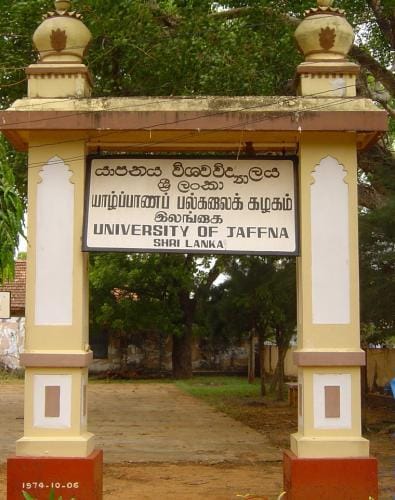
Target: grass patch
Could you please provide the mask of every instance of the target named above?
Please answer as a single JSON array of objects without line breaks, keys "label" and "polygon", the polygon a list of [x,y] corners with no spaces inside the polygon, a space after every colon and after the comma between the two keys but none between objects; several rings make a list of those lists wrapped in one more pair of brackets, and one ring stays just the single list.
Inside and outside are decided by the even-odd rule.
[{"label": "grass patch", "polygon": [[186,380],[180,380],[175,382],[176,386],[185,392],[193,396],[204,400],[210,404],[224,411],[230,407],[237,406],[241,403],[250,400],[256,400],[260,398],[260,381],[258,380],[250,384],[246,377],[230,376],[201,376]]},{"label": "grass patch", "polygon": [[18,370],[11,372],[4,370],[0,370],[0,382],[1,384],[12,383],[23,383],[24,381],[24,371],[22,370]]}]

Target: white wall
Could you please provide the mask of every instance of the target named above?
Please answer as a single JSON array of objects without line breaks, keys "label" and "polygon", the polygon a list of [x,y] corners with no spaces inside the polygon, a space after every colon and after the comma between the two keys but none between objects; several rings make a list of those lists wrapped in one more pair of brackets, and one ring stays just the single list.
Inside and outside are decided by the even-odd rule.
[{"label": "white wall", "polygon": [[13,317],[9,319],[0,319],[0,364],[12,370],[20,368],[19,359],[19,355],[23,350],[25,334],[25,317]]}]

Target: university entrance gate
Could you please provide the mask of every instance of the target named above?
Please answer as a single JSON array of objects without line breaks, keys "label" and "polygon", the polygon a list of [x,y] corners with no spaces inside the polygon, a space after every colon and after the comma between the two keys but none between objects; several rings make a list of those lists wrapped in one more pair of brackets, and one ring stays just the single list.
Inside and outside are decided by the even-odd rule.
[{"label": "university entrance gate", "polygon": [[[299,372],[298,432],[291,436],[290,450],[284,453],[284,487],[288,499],[377,498],[377,463],[369,454],[369,443],[361,434],[360,367],[366,362],[359,341],[357,193],[357,152],[371,145],[386,128],[386,113],[377,109],[370,100],[356,97],[355,79],[360,68],[346,60],[354,35],[342,12],[319,0],[318,7],[307,12],[295,35],[306,60],[297,69],[299,85],[298,97],[90,98],[91,78],[82,58],[91,35],[76,13],[70,11],[70,1],[58,1],[32,37],[40,54],[39,62],[28,67],[28,97],[15,102],[1,117],[1,130],[17,149],[29,152],[28,177],[28,246],[26,346],[22,359],[25,369],[24,436],[16,442],[16,455],[8,460],[8,500],[20,498],[26,483],[33,485],[29,493],[42,500],[53,487],[65,499],[102,499],[102,457],[87,426],[87,370],[93,356],[88,343],[88,287],[87,252],[100,248],[137,249],[187,252],[192,244],[194,251],[229,252],[298,254],[298,347],[295,357]],[[142,161],[103,157],[91,158],[87,174],[87,156],[102,152],[144,154]],[[199,159],[179,163],[179,153],[195,153]],[[175,155],[171,162],[150,157],[151,154]],[[208,153],[217,153],[218,161],[200,159]],[[124,176],[137,180],[131,193]],[[139,215],[123,220],[120,210]],[[293,175],[294,156],[298,158],[297,177]]]}]

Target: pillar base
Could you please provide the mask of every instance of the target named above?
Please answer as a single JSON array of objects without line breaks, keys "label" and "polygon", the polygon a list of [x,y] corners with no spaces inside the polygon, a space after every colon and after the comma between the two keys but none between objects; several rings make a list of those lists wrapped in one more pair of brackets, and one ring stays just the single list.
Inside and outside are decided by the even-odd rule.
[{"label": "pillar base", "polygon": [[378,483],[377,460],[371,457],[359,458],[350,457],[344,458],[299,458],[289,450],[285,450],[283,458],[284,489],[286,493],[285,500],[369,500],[367,499],[378,500]]},{"label": "pillar base", "polygon": [[77,436],[55,436],[45,437],[40,436],[28,437],[21,437],[16,443],[16,455],[19,457],[24,456],[41,457],[66,457],[77,458],[75,457],[85,458],[93,453],[95,446],[95,441],[94,434],[87,432]]},{"label": "pillar base", "polygon": [[55,498],[62,496],[63,500],[79,499],[88,500],[103,500],[103,454],[102,450],[96,450],[86,458],[74,457],[26,457],[14,456],[7,459],[7,500],[15,500],[21,498],[23,490],[37,500],[48,500],[51,490],[55,491]]},{"label": "pillar base", "polygon": [[315,437],[305,436],[299,433],[291,434],[290,441],[290,449],[298,458],[320,458],[324,456],[327,458],[346,458],[353,457],[364,458],[369,457],[369,441],[363,437],[355,436],[343,436],[339,437],[329,436],[322,436],[318,439]]}]

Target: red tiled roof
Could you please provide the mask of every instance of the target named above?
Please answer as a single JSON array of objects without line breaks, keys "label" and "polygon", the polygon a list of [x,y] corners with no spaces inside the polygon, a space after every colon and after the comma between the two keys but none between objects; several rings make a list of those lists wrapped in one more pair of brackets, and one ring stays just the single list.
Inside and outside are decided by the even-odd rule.
[{"label": "red tiled roof", "polygon": [[11,291],[11,316],[25,316],[25,303],[26,281],[26,260],[17,260],[15,263],[15,274],[13,282],[6,282],[0,287],[0,291]]}]

